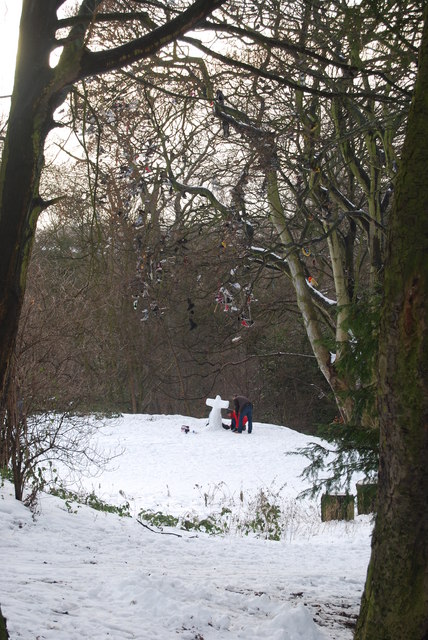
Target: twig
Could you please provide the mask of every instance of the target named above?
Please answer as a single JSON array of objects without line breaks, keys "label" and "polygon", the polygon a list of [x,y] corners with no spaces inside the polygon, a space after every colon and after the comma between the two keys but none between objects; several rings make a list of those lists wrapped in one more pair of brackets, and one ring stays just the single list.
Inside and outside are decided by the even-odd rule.
[{"label": "twig", "polygon": [[147,525],[141,521],[137,519],[137,521],[140,525],[144,527],[150,531],[154,533],[157,533],[165,535],[171,535],[182,538],[183,536],[179,534],[172,532],[170,532],[158,531],[151,528]]}]

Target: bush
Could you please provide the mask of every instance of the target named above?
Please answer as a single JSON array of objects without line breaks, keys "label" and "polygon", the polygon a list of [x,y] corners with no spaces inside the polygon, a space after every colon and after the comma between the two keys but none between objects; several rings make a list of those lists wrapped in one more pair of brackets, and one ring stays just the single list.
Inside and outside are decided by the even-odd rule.
[{"label": "bush", "polygon": [[73,505],[86,505],[95,510],[110,513],[114,513],[122,517],[130,517],[129,505],[128,501],[119,506],[111,505],[98,498],[94,492],[86,495],[79,494],[65,489],[62,487],[55,487],[50,490],[51,494],[63,500],[69,512],[77,512]]},{"label": "bush", "polygon": [[[194,531],[206,533],[210,535],[224,535],[232,533],[236,533],[247,536],[251,535],[270,540],[292,539],[299,533],[310,534],[315,526],[317,529],[320,525],[319,515],[315,505],[309,509],[292,499],[284,500],[281,495],[283,487],[276,490],[272,488],[261,489],[256,495],[247,497],[242,490],[237,497],[226,496],[226,486],[222,483],[209,491],[201,492],[205,507],[211,506],[211,512],[201,517],[194,513],[188,512],[181,516],[175,516],[158,511],[144,510],[140,511],[139,516],[141,521],[160,528],[164,526],[174,527],[186,531]],[[220,502],[215,503],[214,496],[219,498]],[[227,504],[221,503],[227,500]]]}]

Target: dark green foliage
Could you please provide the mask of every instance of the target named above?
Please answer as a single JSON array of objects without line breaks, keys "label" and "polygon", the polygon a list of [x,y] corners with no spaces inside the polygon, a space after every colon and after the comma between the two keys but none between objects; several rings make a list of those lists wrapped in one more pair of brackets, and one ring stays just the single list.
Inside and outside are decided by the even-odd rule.
[{"label": "dark green foliage", "polygon": [[207,533],[211,535],[219,535],[226,532],[223,526],[222,528],[222,523],[217,524],[216,517],[215,515],[208,515],[207,517],[200,520],[196,516],[191,519],[187,518],[182,521],[181,528],[188,531],[193,530],[199,531]]},{"label": "dark green foliage", "polygon": [[94,491],[87,495],[81,495],[67,490],[62,487],[56,487],[51,489],[50,493],[64,500],[69,512],[73,511],[72,506],[73,503],[82,504],[86,505],[96,510],[110,513],[114,513],[122,517],[130,517],[129,504],[127,501],[123,505],[117,506],[111,505],[105,502],[96,496]]},{"label": "dark green foliage", "polygon": [[354,420],[356,424],[366,423],[368,419],[375,422],[376,410],[375,406],[376,394],[376,383],[375,379],[377,367],[381,298],[380,294],[376,294],[361,299],[349,305],[347,319],[342,327],[352,336],[336,363],[336,368],[340,376],[347,380],[354,404]]},{"label": "dark green foliage", "polygon": [[275,496],[262,490],[248,504],[248,514],[241,514],[243,499],[240,495],[240,504],[235,505],[231,508],[223,506],[220,511],[213,512],[202,518],[192,512],[179,517],[157,511],[147,510],[141,510],[139,514],[139,521],[152,525],[160,529],[164,527],[176,527],[182,530],[203,532],[212,535],[223,535],[235,530],[246,536],[251,534],[271,540],[280,540],[286,527],[285,516]]},{"label": "dark green foliage", "polygon": [[153,525],[160,528],[164,526],[172,527],[176,527],[179,521],[179,519],[169,514],[165,514],[159,511],[155,512],[151,510],[141,510],[139,514],[140,519]]},{"label": "dark green foliage", "polygon": [[4,480],[8,480],[12,483],[14,482],[12,469],[8,467],[2,467],[4,468],[0,468],[0,474],[1,482],[2,486],[4,484]]},{"label": "dark green foliage", "polygon": [[[376,481],[378,465],[379,439],[378,429],[357,427],[353,425],[329,424],[318,428],[318,435],[326,441],[330,446],[312,442],[294,453],[305,456],[310,460],[310,464],[305,468],[301,475],[312,483],[312,487],[303,492],[301,496],[316,495],[322,490],[327,492],[349,489],[352,476],[354,472],[362,472],[367,480]],[[321,474],[326,477],[320,478]]]},{"label": "dark green foliage", "polygon": [[91,507],[93,509],[110,513],[115,513],[121,516],[130,516],[129,509],[129,503],[125,502],[123,505],[117,506],[110,505],[106,503],[99,498],[92,492],[85,499],[84,503]]},{"label": "dark green foliage", "polygon": [[282,533],[281,516],[281,508],[272,500],[272,496],[267,495],[261,490],[252,505],[254,512],[253,517],[241,525],[241,530],[247,535],[252,532],[257,534],[262,533],[266,539],[279,541]]},{"label": "dark green foliage", "polygon": [[[335,366],[339,375],[348,382],[354,409],[354,424],[343,424],[339,421],[318,426],[317,435],[329,444],[312,443],[296,452],[307,457],[311,463],[303,470],[302,477],[310,481],[313,486],[303,492],[302,496],[319,494],[322,490],[327,492],[348,490],[353,472],[362,472],[365,478],[376,482],[378,466],[379,436],[378,422],[375,404],[376,400],[376,372],[377,366],[380,308],[381,300],[380,295],[376,294],[349,305],[345,328],[353,338],[342,349],[340,358],[336,361]],[[333,352],[335,345],[328,345]]]},{"label": "dark green foliage", "polygon": [[225,528],[221,522],[216,520],[216,514],[208,515],[206,518],[200,519],[195,515],[188,514],[181,519],[170,514],[165,514],[159,511],[155,512],[151,510],[140,510],[139,519],[161,529],[165,526],[168,527],[178,527],[184,530],[189,531],[194,530],[208,533],[212,535],[221,534],[225,532]]}]

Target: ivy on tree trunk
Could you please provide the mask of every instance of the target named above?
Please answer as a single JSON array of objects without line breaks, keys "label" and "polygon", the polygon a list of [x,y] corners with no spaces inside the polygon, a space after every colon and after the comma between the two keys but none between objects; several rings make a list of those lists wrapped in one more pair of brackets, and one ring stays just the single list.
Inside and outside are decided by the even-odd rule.
[{"label": "ivy on tree trunk", "polygon": [[389,246],[385,276],[385,293],[380,336],[379,404],[380,422],[380,458],[378,511],[373,538],[371,558],[355,638],[359,640],[425,640],[428,636],[428,465],[428,331],[428,188],[426,177],[428,162],[428,15],[426,10],[424,31],[420,51],[419,68],[397,183],[389,237]]}]

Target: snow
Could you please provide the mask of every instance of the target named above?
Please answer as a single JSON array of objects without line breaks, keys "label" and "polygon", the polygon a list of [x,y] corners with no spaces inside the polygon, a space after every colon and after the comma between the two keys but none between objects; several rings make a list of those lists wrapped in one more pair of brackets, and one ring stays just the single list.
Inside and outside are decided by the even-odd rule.
[{"label": "snow", "polygon": [[322,293],[306,279],[306,282],[309,288],[313,289],[312,290],[318,297],[331,306],[333,306],[338,305],[336,301],[327,297],[327,296]]},{"label": "snow", "polygon": [[217,395],[215,399],[208,398],[206,401],[206,405],[212,407],[209,415],[208,424],[208,429],[218,430],[222,428],[222,417],[221,410],[229,408],[229,400],[222,400],[221,396]]},{"label": "snow", "polygon": [[[12,640],[132,639],[158,640],[351,640],[353,623],[358,610],[370,553],[371,517],[358,515],[353,522],[321,523],[318,501],[295,501],[297,494],[306,487],[299,475],[308,462],[299,455],[285,455],[315,439],[283,427],[255,422],[252,434],[207,429],[207,420],[173,415],[126,415],[101,422],[92,445],[106,452],[124,452],[104,469],[78,478],[57,467],[72,490],[94,491],[99,498],[115,506],[128,501],[131,517],[121,517],[42,493],[35,514],[13,498],[13,486],[6,481],[0,489],[0,564],[0,602]],[[229,532],[221,536],[177,527],[160,529],[139,519],[140,510],[152,510],[183,517],[219,513],[226,505],[233,515]],[[239,529],[260,492],[281,506],[283,531],[279,541]],[[190,427],[188,434],[180,430],[183,425]]]}]

